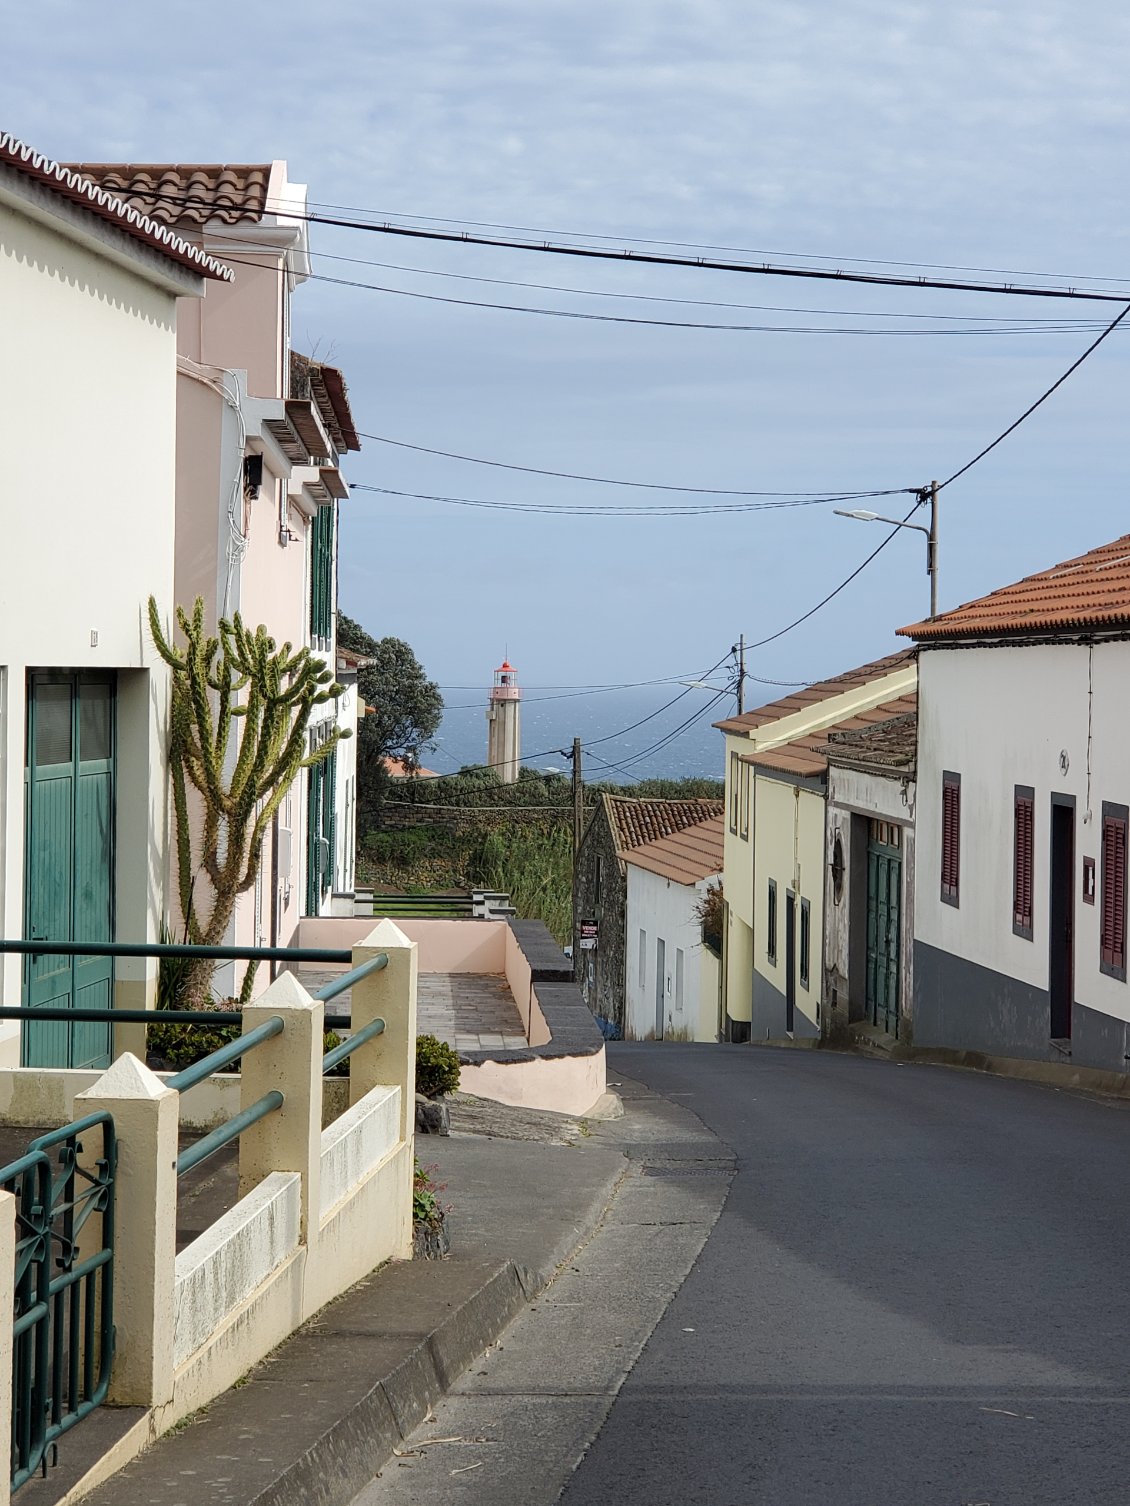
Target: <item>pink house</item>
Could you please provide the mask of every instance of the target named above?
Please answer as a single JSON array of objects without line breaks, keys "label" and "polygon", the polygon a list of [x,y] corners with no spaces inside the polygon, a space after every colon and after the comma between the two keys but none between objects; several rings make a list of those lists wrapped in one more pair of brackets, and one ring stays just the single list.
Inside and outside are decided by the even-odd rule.
[{"label": "pink house", "polygon": [[[73,169],[230,267],[233,277],[179,312],[177,328],[177,409],[175,601],[186,606],[203,596],[209,624],[238,611],[251,627],[263,622],[277,642],[308,645],[336,667],[337,508],[349,493],[339,468],[342,455],[360,448],[341,371],[293,351],[290,338],[290,297],[310,271],[305,186],[288,181],[285,162],[254,165],[79,164]],[[264,848],[257,884],[240,900],[227,940],[228,945],[287,945],[296,937],[300,917],[330,913],[332,892],[352,888],[356,767],[355,739],[342,742],[324,763],[303,772],[284,800]],[[308,736],[314,748],[339,724],[356,728],[357,690],[349,686],[339,701],[317,708]],[[241,963],[216,976],[216,993],[234,992],[241,981]],[[270,980],[264,968],[256,987]]]}]

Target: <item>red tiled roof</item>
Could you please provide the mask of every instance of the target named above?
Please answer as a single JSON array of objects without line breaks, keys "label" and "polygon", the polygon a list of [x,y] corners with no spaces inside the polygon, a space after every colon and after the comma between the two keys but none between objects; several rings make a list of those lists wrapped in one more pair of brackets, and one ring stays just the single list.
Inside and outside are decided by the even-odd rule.
[{"label": "red tiled roof", "polygon": [[724,801],[700,798],[683,800],[641,799],[604,794],[602,798],[604,809],[620,855],[647,842],[673,835],[687,827],[723,814]]},{"label": "red tiled roof", "polygon": [[911,712],[884,722],[853,730],[831,729],[827,749],[827,756],[830,763],[885,773],[914,776],[917,753],[917,712]]},{"label": "red tiled roof", "polygon": [[697,822],[672,835],[644,843],[623,855],[626,862],[678,883],[690,885],[721,872],[723,867],[724,833],[724,817],[720,814],[705,821]]},{"label": "red tiled roof", "polygon": [[961,606],[938,617],[900,629],[899,634],[922,641],[976,637],[1069,633],[1097,628],[1130,626],[1130,534]]},{"label": "red tiled roof", "polygon": [[0,132],[0,163],[65,199],[80,206],[176,263],[202,276],[217,280],[233,281],[231,270],[172,232],[167,226],[123,203],[120,198],[105,192],[87,178],[37,152],[8,133]]},{"label": "red tiled roof", "polygon": [[846,719],[834,725],[765,751],[743,755],[743,761],[770,770],[799,777],[822,777],[827,769],[829,745],[834,734],[868,728],[892,719],[905,717],[917,710],[917,694],[911,693]]},{"label": "red tiled roof", "polygon": [[139,164],[81,163],[67,165],[70,171],[83,176],[149,218],[165,224],[195,225],[253,223],[261,221],[266,210],[271,164]]},{"label": "red tiled roof", "polygon": [[800,689],[787,696],[745,713],[712,724],[723,731],[736,733],[753,731],[762,726],[800,712],[823,701],[878,680],[906,666],[912,659],[912,650],[905,649],[829,679]]},{"label": "red tiled roof", "polygon": [[348,399],[346,383],[340,370],[292,350],[290,356],[291,396],[296,397],[309,397],[316,405],[328,432],[339,452],[348,450],[359,451],[361,447]]}]

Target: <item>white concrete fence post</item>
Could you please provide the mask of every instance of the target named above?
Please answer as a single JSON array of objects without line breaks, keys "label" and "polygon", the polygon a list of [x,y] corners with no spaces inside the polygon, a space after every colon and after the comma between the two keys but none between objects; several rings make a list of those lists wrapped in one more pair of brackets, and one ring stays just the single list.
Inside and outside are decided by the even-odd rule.
[{"label": "white concrete fence post", "polygon": [[[16,1232],[16,1198],[9,1192],[0,1192],[0,1338],[0,1459],[11,1459],[12,1380],[13,1376],[13,1328]],[[10,1506],[10,1470],[0,1468],[0,1506]]]},{"label": "white concrete fence post", "polygon": [[283,1031],[241,1057],[241,1110],[245,1110],[273,1089],[284,1093],[283,1105],[247,1130],[239,1137],[239,1193],[242,1198],[272,1172],[292,1172],[301,1174],[301,1239],[308,1244],[317,1229],[320,1206],[321,1136],[322,1119],[324,1007],[320,1000],[314,1000],[293,974],[283,972],[257,1000],[243,1009],[244,1033],[277,1015],[284,1019]]},{"label": "white concrete fence post", "polygon": [[401,1094],[400,1139],[411,1144],[414,1138],[415,1114],[415,1066],[418,960],[418,945],[407,937],[391,919],[381,919],[370,934],[351,950],[353,968],[384,952],[388,955],[388,965],[354,984],[351,993],[351,1023],[355,1032],[378,1017],[386,1020],[384,1032],[350,1055],[350,1105],[355,1104],[376,1085],[400,1086]]},{"label": "white concrete fence post", "polygon": [[75,1117],[107,1110],[114,1119],[118,1151],[115,1187],[114,1309],[117,1345],[108,1400],[121,1405],[159,1406],[171,1400],[173,1387],[174,1303],[176,1245],[179,1096],[132,1054],[121,1056],[89,1089],[75,1096]]}]

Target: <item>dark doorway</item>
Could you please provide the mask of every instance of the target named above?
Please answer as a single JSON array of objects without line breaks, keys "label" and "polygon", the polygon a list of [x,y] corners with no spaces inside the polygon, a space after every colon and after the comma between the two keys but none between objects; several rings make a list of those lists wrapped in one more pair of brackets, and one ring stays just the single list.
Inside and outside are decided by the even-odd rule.
[{"label": "dark doorway", "polygon": [[1050,1035],[1052,1040],[1070,1040],[1074,987],[1074,828],[1075,822],[1074,797],[1054,794],[1051,798],[1051,824],[1049,931],[1049,973]]},{"label": "dark doorway", "polygon": [[786,1003],[786,1017],[785,1024],[786,1032],[791,1034],[794,1029],[796,993],[796,901],[793,892],[788,892],[786,896],[785,939]]}]

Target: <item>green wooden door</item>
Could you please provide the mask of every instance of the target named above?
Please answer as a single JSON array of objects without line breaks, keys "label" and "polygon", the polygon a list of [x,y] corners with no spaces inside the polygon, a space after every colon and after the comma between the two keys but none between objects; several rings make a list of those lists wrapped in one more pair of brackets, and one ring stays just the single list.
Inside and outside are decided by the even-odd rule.
[{"label": "green wooden door", "polygon": [[[25,812],[25,933],[28,939],[108,941],[113,937],[114,823],[114,682],[106,676],[42,673],[29,677]],[[27,958],[24,974],[24,1001],[27,1005],[108,1009],[112,1003],[113,963],[110,958],[74,958],[42,952]],[[111,1030],[109,1023],[27,1022],[23,1034],[23,1064],[58,1067],[102,1067],[110,1062]]]},{"label": "green wooden door", "polygon": [[899,1014],[899,964],[901,925],[901,831],[896,824],[873,820],[870,825],[868,849],[867,940],[867,1008],[872,1022],[897,1037]]}]

